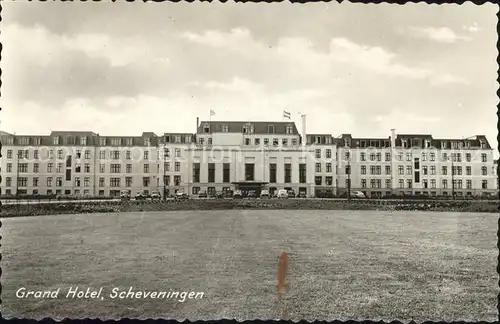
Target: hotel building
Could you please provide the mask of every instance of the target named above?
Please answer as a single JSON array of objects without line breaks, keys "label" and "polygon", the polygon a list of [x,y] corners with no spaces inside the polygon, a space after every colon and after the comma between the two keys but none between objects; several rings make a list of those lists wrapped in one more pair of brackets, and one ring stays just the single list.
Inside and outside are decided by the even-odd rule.
[{"label": "hotel building", "polygon": [[479,195],[496,193],[498,186],[498,180],[491,147],[485,136],[479,135],[465,139],[434,139],[431,135],[413,134],[396,134],[394,129],[388,138],[354,138],[348,133],[335,138],[328,134],[306,134],[304,115],[301,136],[294,122],[196,121],[196,133],[165,133],[162,137],[148,131],[139,136],[104,136],[91,132],[53,132],[47,136],[0,134],[2,145],[1,171],[2,181],[0,186],[2,195],[28,194],[55,194],[85,196],[119,196],[121,191],[127,190],[133,195],[142,190],[147,194],[157,191],[168,196],[180,191],[195,197],[201,192],[212,193],[233,190],[254,190],[258,193],[263,189],[274,191],[281,189],[292,189],[297,193],[304,193],[308,196],[338,196],[354,190],[363,192],[370,197],[380,197],[392,194],[403,195]]}]

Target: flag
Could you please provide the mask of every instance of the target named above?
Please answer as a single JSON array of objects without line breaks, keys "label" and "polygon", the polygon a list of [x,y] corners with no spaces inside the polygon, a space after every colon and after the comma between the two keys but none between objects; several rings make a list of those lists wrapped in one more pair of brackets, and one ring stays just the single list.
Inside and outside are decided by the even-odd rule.
[{"label": "flag", "polygon": [[283,117],[289,119],[291,118],[291,113],[286,111],[283,111]]},{"label": "flag", "polygon": [[210,112],[210,116],[211,116],[215,115],[215,111],[211,109]]}]

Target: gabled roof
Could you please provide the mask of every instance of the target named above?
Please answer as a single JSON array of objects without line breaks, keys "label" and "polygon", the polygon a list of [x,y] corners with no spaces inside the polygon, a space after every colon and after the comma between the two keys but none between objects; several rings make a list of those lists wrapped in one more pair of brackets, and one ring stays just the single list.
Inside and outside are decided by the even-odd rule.
[{"label": "gabled roof", "polygon": [[[254,134],[269,134],[290,135],[299,135],[298,130],[294,122],[283,122],[261,121],[201,121],[197,129],[198,134],[204,133],[204,125],[210,125],[211,133],[222,132],[222,126],[227,125],[228,129],[228,133],[243,133],[243,126],[248,125],[254,125]],[[286,134],[286,126],[292,126],[292,134]],[[269,133],[269,126],[274,126],[274,133]]]}]

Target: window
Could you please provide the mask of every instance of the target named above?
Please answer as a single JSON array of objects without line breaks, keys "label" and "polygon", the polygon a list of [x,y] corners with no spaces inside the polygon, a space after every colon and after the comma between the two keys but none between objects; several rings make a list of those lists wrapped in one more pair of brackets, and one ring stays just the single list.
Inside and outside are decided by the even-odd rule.
[{"label": "window", "polygon": [[169,148],[165,148],[164,153],[164,157],[166,158],[170,157],[170,150]]},{"label": "window", "polygon": [[332,164],[330,163],[326,163],[326,172],[332,172]]},{"label": "window", "polygon": [[91,154],[90,150],[85,150],[84,157],[84,159],[89,160],[90,158],[90,154]]},{"label": "window", "polygon": [[35,161],[37,159],[39,159],[39,151],[38,150],[34,150],[34,157]]},{"label": "window", "polygon": [[12,172],[12,163],[8,163],[7,166],[7,171],[5,171],[9,173]]},{"label": "window", "polygon": [[269,182],[272,183],[276,183],[277,181],[277,172],[276,165],[275,163],[271,163],[269,166],[270,175]]},{"label": "window", "polygon": [[415,183],[419,183],[420,181],[420,172],[416,171],[414,174]]},{"label": "window", "polygon": [[18,186],[21,187],[27,187],[28,183],[28,178],[26,177],[19,177],[18,180]]},{"label": "window", "polygon": [[292,174],[291,164],[287,163],[284,166],[284,172],[285,170],[284,179],[284,183],[291,183],[291,172]]},{"label": "window", "polygon": [[269,138],[264,138],[264,145],[267,146],[269,145]]},{"label": "window", "polygon": [[143,187],[149,187],[150,183],[150,177],[143,177]]},{"label": "window", "polygon": [[223,182],[225,183],[229,183],[230,181],[230,163],[223,163]]},{"label": "window", "polygon": [[21,163],[19,164],[18,165],[18,172],[23,173],[27,173],[28,171],[28,163]]},{"label": "window", "polygon": [[102,160],[106,158],[105,155],[106,152],[103,150],[101,150],[100,153],[100,157],[98,157]]},{"label": "window", "polygon": [[367,166],[363,165],[361,167],[361,173],[362,175],[366,175],[366,167]]},{"label": "window", "polygon": [[169,172],[170,170],[170,162],[165,162],[164,165],[165,172]]},{"label": "window", "polygon": [[175,172],[180,172],[180,162],[175,162],[174,168]]},{"label": "window", "polygon": [[448,187],[448,183],[447,179],[443,179],[442,181],[442,185],[443,189],[447,189]]},{"label": "window", "polygon": [[260,145],[260,139],[259,138],[255,138],[254,142],[256,146],[259,145]]},{"label": "window", "polygon": [[391,188],[392,186],[391,179],[385,179],[385,187],[387,188]]},{"label": "window", "polygon": [[170,185],[170,177],[171,176],[167,175],[165,176],[164,177],[164,184],[166,185]]},{"label": "window", "polygon": [[488,184],[487,180],[482,180],[482,189],[488,189]]},{"label": "window", "polygon": [[362,161],[366,161],[366,153],[362,152],[364,153],[360,153],[360,160]]},{"label": "window", "polygon": [[63,164],[61,163],[57,163],[56,169],[56,173],[62,173],[63,171]]},{"label": "window", "polygon": [[299,183],[306,183],[306,164],[301,164],[303,163],[299,164]]},{"label": "window", "polygon": [[407,179],[407,188],[412,188],[412,180],[411,179]]},{"label": "window", "polygon": [[198,195],[200,191],[200,187],[193,187],[192,190],[192,194],[194,195]]},{"label": "window", "polygon": [[419,169],[420,167],[419,158],[415,158],[414,161],[414,169]]},{"label": "window", "polygon": [[215,163],[208,163],[208,182],[210,183],[214,183],[215,181]]},{"label": "window", "polygon": [[222,125],[222,132],[228,132],[228,126],[229,125],[226,124]]},{"label": "window", "polygon": [[288,139],[284,138],[282,140],[282,146],[287,146],[288,144]]},{"label": "window", "polygon": [[99,167],[99,171],[100,173],[104,173],[106,172],[105,169],[105,164],[100,164]]},{"label": "window", "polygon": [[315,167],[316,172],[321,172],[321,163],[317,163],[316,162]]},{"label": "window", "polygon": [[412,154],[410,153],[406,153],[406,161],[411,161],[412,159]]},{"label": "window", "polygon": [[317,159],[321,158],[321,149],[316,149],[315,152],[315,156]]},{"label": "window", "polygon": [[466,166],[466,175],[471,175],[471,166]]},{"label": "window", "polygon": [[84,180],[84,187],[89,187],[90,185],[90,177],[85,177]]},{"label": "window", "polygon": [[461,154],[462,153],[456,153],[456,158],[457,162],[461,162],[462,161]]},{"label": "window", "polygon": [[245,164],[245,180],[248,181],[253,181],[254,179],[254,164],[246,163]]},{"label": "window", "polygon": [[251,139],[249,138],[245,138],[245,145],[250,145],[251,143]]},{"label": "window", "polygon": [[424,153],[424,151],[421,155],[422,161],[427,161],[427,153]]},{"label": "window", "polygon": [[367,184],[366,179],[361,179],[361,186],[362,188],[366,188],[367,186]]},{"label": "window", "polygon": [[51,187],[52,185],[52,177],[48,177],[46,180],[46,183],[47,187]]},{"label": "window", "polygon": [[333,178],[330,176],[326,176],[325,179],[325,184],[329,186],[331,186],[333,183]]},{"label": "window", "polygon": [[76,187],[80,187],[80,179],[81,178],[77,177],[75,179],[75,185]]},{"label": "window", "polygon": [[8,150],[7,153],[7,157],[8,159],[12,159],[13,150],[12,152],[12,150]]},{"label": "window", "polygon": [[398,161],[403,161],[403,153],[398,153]]},{"label": "window", "polygon": [[269,134],[273,134],[275,133],[274,126],[275,125],[268,125],[268,132]]},{"label": "window", "polygon": [[121,171],[121,165],[119,164],[111,164],[110,167],[110,173],[120,173]]},{"label": "window", "polygon": [[279,141],[278,138],[273,138],[273,146],[276,147],[279,145]]},{"label": "window", "polygon": [[204,143],[205,138],[201,137],[203,138],[199,138],[199,144],[201,145],[205,144]]},{"label": "window", "polygon": [[375,153],[371,153],[370,156],[370,161],[375,161],[376,155]]},{"label": "window", "polygon": [[443,175],[447,175],[447,166],[442,166],[442,170],[441,174]]},{"label": "window", "polygon": [[348,151],[346,152],[345,153],[345,160],[349,160],[350,158],[350,152]]},{"label": "window", "polygon": [[[487,156],[484,152],[483,154],[482,152],[481,157],[482,162],[487,162]],[[485,189],[484,187],[483,189]]]},{"label": "window", "polygon": [[406,173],[407,175],[411,175],[412,173],[412,166],[406,166]]},{"label": "window", "polygon": [[398,167],[398,174],[400,175],[404,175],[404,166],[400,165]]},{"label": "window", "polygon": [[386,175],[390,175],[391,173],[391,167],[389,166],[385,166],[385,173]]},{"label": "window", "polygon": [[79,159],[81,158],[81,150],[77,150],[76,153],[76,158]]},{"label": "window", "polygon": [[147,163],[143,165],[143,173],[149,173],[149,163]]},{"label": "window", "polygon": [[111,152],[111,159],[117,160],[120,159],[120,151],[116,150],[115,150]]},{"label": "window", "polygon": [[345,174],[350,174],[350,166],[348,165],[346,166],[345,167]]},{"label": "window", "polygon": [[462,166],[457,166],[457,170],[456,168],[457,172],[457,175],[462,175]]},{"label": "window", "polygon": [[322,185],[322,177],[320,176],[315,176],[315,185]]},{"label": "window", "polygon": [[471,162],[471,153],[466,153],[466,162]]},{"label": "window", "polygon": [[293,132],[293,127],[291,125],[287,125],[286,128],[286,134],[292,134]]},{"label": "window", "polygon": [[52,173],[53,171],[53,163],[48,163],[47,166],[47,173]]},{"label": "window", "polygon": [[326,149],[326,158],[331,158],[332,154],[331,149]]},{"label": "window", "polygon": [[435,153],[431,153],[429,154],[430,160],[431,161],[435,161]]},{"label": "window", "polygon": [[291,144],[292,146],[296,146],[298,144],[297,139],[296,140],[295,138],[291,140]]},{"label": "window", "polygon": [[56,186],[58,187],[62,187],[62,177],[56,177]]},{"label": "window", "polygon": [[387,152],[386,154],[385,152],[385,161],[387,162],[391,160],[391,154]]},{"label": "window", "polygon": [[488,167],[485,166],[481,167],[481,171],[483,176],[486,176],[487,174],[487,168]]},{"label": "window", "polygon": [[38,187],[39,178],[38,177],[34,177],[33,180],[33,187]]},{"label": "window", "polygon": [[90,165],[91,164],[87,163],[85,164],[84,165],[84,172],[89,173],[90,171]]},{"label": "window", "polygon": [[59,137],[54,137],[53,140],[53,145],[59,145]]},{"label": "window", "polygon": [[175,157],[180,157],[181,156],[181,152],[180,148],[175,148]]},{"label": "window", "polygon": [[428,166],[424,165],[425,166],[422,166],[423,175],[428,175]]},{"label": "window", "polygon": [[81,165],[80,164],[76,164],[75,167],[75,171],[76,173],[80,173],[81,171]]},{"label": "window", "polygon": [[436,188],[436,180],[435,179],[431,179],[431,188],[434,189]]},{"label": "window", "polygon": [[110,178],[110,187],[120,187],[120,180],[122,179],[118,178]]},{"label": "window", "polygon": [[99,187],[104,187],[105,185],[105,178],[101,177],[99,179]]},{"label": "window", "polygon": [[374,165],[373,165],[371,166],[370,167],[370,174],[372,175],[376,174],[376,169]]},{"label": "window", "polygon": [[62,158],[63,160],[63,150],[58,150],[57,153],[57,159],[61,160]]},{"label": "window", "polygon": [[149,160],[149,152],[148,151],[144,151],[144,160]]},{"label": "window", "polygon": [[472,181],[470,180],[466,180],[466,188],[468,189],[472,189]]},{"label": "window", "polygon": [[174,176],[174,184],[175,186],[179,186],[181,182],[181,177],[179,175],[175,175],[177,176]]}]

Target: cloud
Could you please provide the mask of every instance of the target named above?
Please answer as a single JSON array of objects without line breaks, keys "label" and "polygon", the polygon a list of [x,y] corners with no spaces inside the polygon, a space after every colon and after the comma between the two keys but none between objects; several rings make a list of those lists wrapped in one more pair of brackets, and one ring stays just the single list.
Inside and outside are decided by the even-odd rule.
[{"label": "cloud", "polygon": [[475,21],[472,25],[465,25],[461,27],[468,32],[475,33],[481,30],[481,29]]},{"label": "cloud", "polygon": [[454,43],[461,40],[468,41],[472,40],[472,38],[467,36],[461,35],[456,34],[454,31],[447,27],[439,27],[441,28],[433,27],[409,27],[408,30],[411,35],[417,38],[425,38],[436,42],[443,43]]}]

